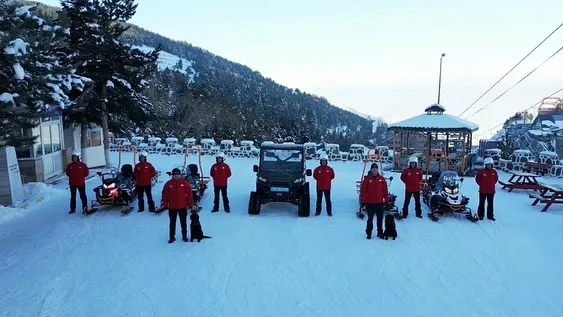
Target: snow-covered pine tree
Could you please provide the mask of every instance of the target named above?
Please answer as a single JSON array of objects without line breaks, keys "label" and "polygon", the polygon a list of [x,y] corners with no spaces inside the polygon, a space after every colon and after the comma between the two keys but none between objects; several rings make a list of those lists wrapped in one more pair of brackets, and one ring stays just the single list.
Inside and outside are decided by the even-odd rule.
[{"label": "snow-covered pine tree", "polygon": [[116,132],[124,132],[124,126],[141,125],[150,120],[152,106],[142,94],[147,85],[145,79],[158,69],[156,64],[160,48],[150,53],[145,53],[120,41],[120,37],[129,28],[124,24],[135,14],[137,5],[131,0],[61,0],[63,11],[70,23],[69,49],[75,53],[70,60],[77,65],[77,74],[91,78],[94,82],[92,100],[88,102],[86,110],[80,113],[67,113],[66,117],[78,120],[80,116],[86,116],[88,122],[100,123],[103,129],[106,165],[109,165],[109,128]]},{"label": "snow-covered pine tree", "polygon": [[83,89],[88,79],[73,74],[74,70],[71,65],[65,63],[63,50],[64,38],[68,36],[68,31],[59,26],[48,25],[45,20],[34,14],[35,6],[17,6],[3,2],[4,10],[0,10],[0,141],[0,146],[11,145],[18,147],[33,143],[35,138],[22,134],[22,129],[32,128],[37,126],[42,115],[46,112],[61,109],[73,104],[68,95],[71,91]]}]

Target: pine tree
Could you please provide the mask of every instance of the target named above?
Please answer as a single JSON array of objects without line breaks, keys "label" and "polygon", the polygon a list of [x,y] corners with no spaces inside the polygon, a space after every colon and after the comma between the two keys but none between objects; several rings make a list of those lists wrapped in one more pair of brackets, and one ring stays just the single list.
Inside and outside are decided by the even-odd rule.
[{"label": "pine tree", "polygon": [[18,7],[2,3],[0,23],[0,88],[0,146],[11,145],[18,147],[32,144],[35,138],[23,135],[20,131],[35,127],[39,124],[41,116],[48,112],[56,112],[74,104],[68,95],[77,91],[81,91],[89,80],[73,74],[74,70],[70,64],[65,63],[64,54],[64,40],[68,35],[68,31],[59,26],[51,26],[43,19],[34,14],[35,6],[24,6]]},{"label": "pine tree", "polygon": [[145,79],[155,72],[157,68],[156,63],[160,48],[150,53],[145,53],[120,41],[120,37],[129,28],[123,24],[135,14],[137,5],[131,0],[62,0],[61,4],[64,12],[70,23],[70,30],[69,49],[76,53],[71,57],[72,62],[78,64],[77,73],[92,79],[94,83],[90,101],[79,111],[70,111],[65,114],[66,118],[72,121],[81,123],[90,122],[101,124],[103,130],[106,165],[109,165],[109,130],[116,132],[125,132],[127,128],[145,124],[151,117],[151,105],[142,93],[148,84]]}]

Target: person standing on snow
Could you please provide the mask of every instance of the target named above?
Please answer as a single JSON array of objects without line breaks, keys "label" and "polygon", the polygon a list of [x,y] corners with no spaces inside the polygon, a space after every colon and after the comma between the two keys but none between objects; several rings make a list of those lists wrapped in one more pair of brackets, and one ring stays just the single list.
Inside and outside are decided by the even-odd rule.
[{"label": "person standing on snow", "polygon": [[138,212],[144,212],[144,198],[143,200],[144,193],[146,193],[149,211],[150,212],[155,212],[155,205],[152,196],[152,178],[157,174],[155,169],[153,165],[147,161],[148,153],[144,151],[139,154],[139,162],[135,166],[133,175],[136,181],[136,189],[138,197]]},{"label": "person standing on snow", "polygon": [[181,171],[177,168],[172,169],[172,179],[166,182],[163,188],[161,208],[169,210],[169,239],[168,243],[173,243],[175,240],[176,224],[178,215],[180,219],[182,238],[183,242],[188,242],[187,231],[187,209],[189,208],[195,210],[191,188],[191,187],[188,181],[182,178]]},{"label": "person standing on snow", "polygon": [[83,212],[87,212],[88,210],[87,198],[85,190],[85,179],[89,174],[89,170],[86,164],[80,161],[80,152],[76,151],[72,153],[71,160],[73,161],[67,165],[66,170],[66,175],[68,176],[71,196],[70,201],[70,209],[69,214],[75,213],[76,205],[76,193],[78,189],[82,205]]},{"label": "person standing on snow", "polygon": [[212,165],[210,175],[213,179],[214,187],[214,203],[213,207],[212,212],[218,212],[219,208],[219,194],[221,191],[222,197],[224,210],[228,213],[230,212],[229,200],[227,194],[228,177],[231,177],[231,171],[229,166],[224,161],[224,154],[219,152],[216,156],[216,163]]},{"label": "person standing on snow", "polygon": [[335,178],[335,174],[333,169],[328,165],[328,156],[324,154],[320,156],[320,165],[315,169],[313,173],[313,177],[316,181],[317,195],[316,207],[316,211],[315,216],[319,216],[321,212],[322,206],[322,198],[324,193],[326,205],[327,215],[332,217],[332,207],[330,193],[331,195],[331,181]]},{"label": "person standing on snow", "polygon": [[420,199],[420,184],[422,180],[423,174],[422,170],[417,167],[418,161],[416,157],[413,156],[408,159],[409,167],[404,170],[403,171],[400,178],[406,186],[405,193],[405,198],[403,208],[403,218],[407,218],[408,214],[408,210],[411,198],[414,197],[415,203],[415,209],[416,217],[422,218],[422,213]]},{"label": "person standing on snow", "polygon": [[493,205],[493,201],[495,193],[495,186],[498,181],[498,175],[496,171],[493,167],[494,162],[492,158],[488,157],[484,160],[485,168],[479,170],[475,178],[476,182],[479,186],[479,195],[478,216],[480,220],[484,220],[485,208],[485,199],[487,203],[487,218],[490,220],[495,221]]},{"label": "person standing on snow", "polygon": [[383,230],[382,225],[384,204],[385,204],[389,196],[386,180],[383,176],[379,174],[378,165],[374,162],[371,166],[370,171],[364,178],[361,185],[360,194],[360,201],[362,208],[367,211],[368,215],[366,230],[367,239],[371,239],[373,228],[373,217],[376,216],[377,228],[377,237],[383,240]]}]

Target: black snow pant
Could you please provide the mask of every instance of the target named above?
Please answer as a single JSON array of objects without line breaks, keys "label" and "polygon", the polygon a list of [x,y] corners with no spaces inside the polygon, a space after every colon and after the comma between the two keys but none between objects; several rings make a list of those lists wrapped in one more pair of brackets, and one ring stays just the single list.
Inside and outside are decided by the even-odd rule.
[{"label": "black snow pant", "polygon": [[484,219],[485,209],[485,200],[487,203],[487,218],[493,218],[494,216],[493,202],[494,198],[494,193],[492,194],[487,194],[479,193],[479,203],[477,213],[478,211],[478,217],[482,219],[483,217]]},{"label": "black snow pant", "polygon": [[366,227],[366,234],[371,237],[371,236],[373,229],[373,220],[374,214],[376,217],[377,233],[382,235],[383,231],[382,224],[383,218],[383,214],[384,204],[380,203],[378,204],[366,204],[366,209],[368,216]]},{"label": "black snow pant", "polygon": [[82,211],[86,208],[88,208],[86,192],[85,191],[85,186],[70,186],[70,191],[71,195],[70,202],[70,212],[75,212],[76,210],[76,193],[78,189],[82,205]]},{"label": "black snow pant", "polygon": [[213,211],[218,211],[219,209],[219,193],[221,193],[222,197],[224,210],[227,212],[230,212],[229,201],[228,197],[227,196],[227,186],[215,186],[214,189],[214,200]]},{"label": "black snow pant", "polygon": [[316,211],[316,215],[320,215],[322,208],[322,198],[324,194],[326,205],[327,214],[330,215],[332,214],[331,194],[331,190],[321,190],[317,189]]},{"label": "black snow pant", "polygon": [[136,186],[136,189],[138,201],[138,210],[139,212],[144,211],[144,193],[146,193],[149,211],[155,211],[155,205],[152,196],[152,187],[153,186],[150,185],[146,186]]},{"label": "black snow pant", "polygon": [[411,192],[405,191],[405,198],[403,207],[402,212],[403,210],[403,215],[406,216],[408,215],[408,210],[411,198],[412,197],[414,197],[415,203],[415,212],[417,217],[422,215],[422,213],[420,199],[420,191],[418,192]]},{"label": "black snow pant", "polygon": [[182,237],[187,239],[187,209],[185,208],[183,209],[170,209],[169,212],[169,217],[170,221],[169,226],[169,235],[170,239],[175,238],[176,228],[176,220],[179,215],[180,221]]}]

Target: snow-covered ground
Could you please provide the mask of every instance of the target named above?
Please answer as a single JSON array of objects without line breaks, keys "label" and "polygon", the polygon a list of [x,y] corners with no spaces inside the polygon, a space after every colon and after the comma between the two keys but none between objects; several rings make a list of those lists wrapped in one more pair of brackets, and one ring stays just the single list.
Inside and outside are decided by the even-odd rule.
[{"label": "snow-covered ground", "polygon": [[[3,208],[11,217],[0,223],[0,316],[382,316],[535,316],[563,316],[563,207],[555,206],[545,213],[540,212],[541,206],[531,207],[531,201],[523,190],[510,193],[499,189],[496,198],[496,222],[483,221],[476,223],[450,217],[434,222],[413,217],[397,222],[399,237],[396,241],[365,240],[365,222],[356,218],[357,198],[354,185],[362,170],[362,163],[344,162],[331,163],[337,173],[333,188],[334,218],[327,217],[325,211],[320,217],[298,218],[295,206],[282,204],[265,205],[260,216],[247,215],[248,196],[254,185],[252,166],[254,159],[227,159],[234,172],[229,188],[232,212],[211,214],[212,192],[205,192],[201,217],[204,232],[212,237],[201,242],[168,244],[168,215],[133,212],[123,217],[117,210],[99,211],[91,216],[68,215],[68,195],[64,186],[42,190],[48,192],[48,198],[22,209]],[[162,172],[182,163],[182,158],[152,155],[148,158]],[[463,189],[476,209],[477,189],[472,179],[467,179]],[[391,187],[402,204],[403,188],[397,176]],[[87,182],[89,199],[93,198],[92,188],[100,182],[95,178]],[[213,158],[207,156],[203,161],[205,172],[210,168]],[[153,190],[158,204],[163,182]],[[132,161],[132,156],[124,155],[124,160]]]}]

